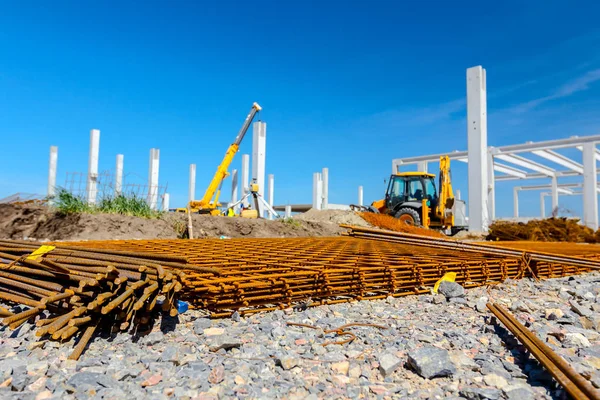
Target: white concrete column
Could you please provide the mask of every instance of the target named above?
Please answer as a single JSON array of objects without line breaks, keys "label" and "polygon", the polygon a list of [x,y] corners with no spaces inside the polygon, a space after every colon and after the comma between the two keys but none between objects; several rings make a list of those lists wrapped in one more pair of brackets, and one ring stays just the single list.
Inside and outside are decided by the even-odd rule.
[{"label": "white concrete column", "polygon": [[455,195],[455,199],[460,200],[461,200],[461,193],[460,189],[456,189],[454,192]]},{"label": "white concrete column", "polygon": [[[272,208],[274,204],[274,175],[269,173],[268,178],[268,203]],[[273,219],[274,215],[269,212],[269,219]]]},{"label": "white concrete column", "polygon": [[468,187],[469,230],[487,232],[489,224],[488,205],[488,178],[487,123],[486,76],[485,70],[481,66],[477,66],[467,69],[467,122],[468,144]]},{"label": "white concrete column", "polygon": [[86,196],[88,204],[96,204],[97,194],[98,165],[99,157],[99,149],[100,131],[96,129],[92,129],[90,132],[90,143],[88,164],[87,191],[87,196]]},{"label": "white concrete column", "polygon": [[546,193],[542,192],[541,194],[540,192],[540,214],[542,219],[545,218],[546,214],[545,209],[545,197]]},{"label": "white concrete column", "polygon": [[117,154],[116,158],[115,177],[114,194],[116,198],[122,194],[123,175],[124,161],[124,154]]},{"label": "white concrete column", "polygon": [[488,183],[488,198],[487,196],[488,204],[488,210],[489,224],[495,219],[495,188],[494,165],[494,161],[493,156],[488,148],[488,167],[487,171],[488,171],[487,177]]},{"label": "white concrete column", "polygon": [[189,169],[189,173],[188,194],[188,202],[194,201],[195,199],[195,194],[196,172],[196,164],[190,164]]},{"label": "white concrete column", "polygon": [[163,196],[163,202],[162,209],[164,212],[168,212],[169,210],[170,197],[169,193],[165,193]]},{"label": "white concrete column", "polygon": [[424,162],[420,162],[417,164],[418,172],[423,172],[427,173],[428,171],[428,162],[426,161],[422,161]]},{"label": "white concrete column", "polygon": [[359,186],[358,189],[358,205],[361,206],[363,205],[363,186]]},{"label": "white concrete column", "polygon": [[318,173],[313,173],[313,197],[312,208],[317,210],[321,210],[322,191],[321,180],[320,176],[321,174],[317,172]]},{"label": "white concrete column", "polygon": [[513,216],[516,218],[520,217],[519,216],[519,206],[518,195],[520,188],[521,187],[514,187],[513,190]]},{"label": "white concrete column", "polygon": [[54,196],[56,193],[56,181],[57,169],[58,147],[56,146],[50,146],[49,164],[48,181],[47,196],[50,197]]},{"label": "white concrete column", "polygon": [[230,203],[232,204],[237,202],[238,200],[238,170],[234,169],[231,174],[232,180],[232,185],[231,198]]},{"label": "white concrete column", "polygon": [[583,223],[587,226],[595,230],[598,230],[598,208],[597,185],[596,179],[597,173],[596,161],[595,157],[596,151],[596,143],[585,143],[583,146],[583,165],[584,169],[583,188]]},{"label": "white concrete column", "polygon": [[158,189],[159,175],[159,160],[160,150],[153,148],[150,151],[149,161],[148,180],[148,197],[147,201],[151,209],[156,210],[158,205]]},{"label": "white concrete column", "polygon": [[551,189],[552,207],[551,212],[554,216],[555,210],[557,210],[559,206],[558,189],[558,187],[557,178],[555,174],[552,178],[551,183]]},{"label": "white concrete column", "polygon": [[[247,154],[242,155],[241,179],[242,191],[242,197],[248,193],[249,187],[249,180],[250,160],[250,156]],[[248,202],[246,199],[244,202],[244,206],[248,206]]]},{"label": "white concrete column", "polygon": [[[265,182],[266,160],[266,123],[261,121],[253,123],[253,142],[252,165],[252,180],[256,179],[256,181],[259,186],[259,193],[264,199],[265,191]],[[260,217],[265,215],[262,209],[258,210]]]},{"label": "white concrete column", "polygon": [[328,207],[328,181],[329,183],[328,174],[328,168],[323,168],[322,171],[322,209],[327,209]]},{"label": "white concrete column", "polygon": [[292,216],[292,212],[291,205],[286,205],[285,208],[285,218],[290,218]]}]

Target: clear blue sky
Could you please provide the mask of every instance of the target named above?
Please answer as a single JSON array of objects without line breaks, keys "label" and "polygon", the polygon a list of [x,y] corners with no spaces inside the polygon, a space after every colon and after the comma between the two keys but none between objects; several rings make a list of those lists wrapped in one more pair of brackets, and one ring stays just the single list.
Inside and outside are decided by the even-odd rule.
[{"label": "clear blue sky", "polygon": [[[480,64],[487,68],[490,146],[598,133],[600,129],[600,31],[597,18],[600,13],[600,3],[552,1],[463,2],[341,1],[117,2],[4,2],[0,16],[0,156],[0,197],[17,192],[45,193],[49,145],[59,146],[58,184],[64,184],[66,171],[86,172],[90,128],[101,129],[100,171],[113,169],[116,153],[125,154],[125,171],[130,182],[146,182],[149,148],[161,149],[160,184],[168,184],[172,207],[186,203],[189,163],[198,164],[196,197],[200,197],[254,100],[264,107],[260,118],[267,122],[267,173],[275,173],[276,203],[307,203],[311,201],[312,172],[330,167],[330,203],[355,203],[357,186],[365,185],[365,202],[381,197],[394,158],[466,149],[465,106],[465,68]],[[497,215],[512,215],[512,183],[497,184]],[[522,195],[521,214],[538,215],[539,194],[530,193]],[[466,167],[456,162],[453,169],[456,186],[466,193]],[[241,154],[252,152],[250,135],[231,167],[239,169]],[[579,212],[581,199],[561,197],[561,203]]]}]

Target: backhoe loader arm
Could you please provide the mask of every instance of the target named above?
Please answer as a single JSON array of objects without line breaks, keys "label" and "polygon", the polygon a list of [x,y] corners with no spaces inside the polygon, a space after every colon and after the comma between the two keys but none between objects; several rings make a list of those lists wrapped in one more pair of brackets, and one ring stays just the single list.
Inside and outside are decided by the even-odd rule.
[{"label": "backhoe loader arm", "polygon": [[443,225],[448,226],[454,226],[454,217],[451,210],[454,204],[454,197],[451,180],[450,171],[450,159],[447,155],[440,157],[439,186],[439,197],[437,206],[435,211],[437,216],[442,222]]},{"label": "backhoe loader arm", "polygon": [[194,201],[190,202],[191,208],[204,209],[213,209],[217,207],[218,197],[213,201],[212,201],[215,194],[220,192],[220,188],[224,179],[229,175],[228,169],[235,155],[238,151],[241,143],[247,131],[255,116],[262,108],[255,102],[252,107],[234,141],[228,148],[222,161],[218,167],[216,172],[204,194],[203,198],[199,201]]}]

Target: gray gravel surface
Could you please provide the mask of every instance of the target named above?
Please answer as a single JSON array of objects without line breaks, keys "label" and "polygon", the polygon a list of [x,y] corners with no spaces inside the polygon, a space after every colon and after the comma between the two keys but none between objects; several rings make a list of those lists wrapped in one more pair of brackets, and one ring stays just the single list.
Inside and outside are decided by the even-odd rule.
[{"label": "gray gravel surface", "polygon": [[[531,280],[509,281],[501,285],[465,290],[463,303],[437,296],[425,295],[315,307],[290,309],[218,320],[207,320],[199,311],[189,311],[177,318],[158,321],[153,331],[139,337],[123,334],[112,337],[96,337],[79,361],[67,361],[73,342],[64,345],[36,338],[30,324],[12,332],[5,328],[0,329],[0,399],[27,399],[148,398],[157,399],[276,398],[299,399],[372,398],[449,399],[539,399],[562,398],[565,394],[552,380],[550,376],[504,328],[496,323],[484,306],[488,299],[503,304],[596,387],[600,386],[600,274],[535,282]],[[388,326],[385,330],[374,327],[350,327],[357,339],[347,344],[322,346],[327,342],[347,339],[325,330],[356,322]],[[321,329],[287,326],[287,322],[310,324]]]}]

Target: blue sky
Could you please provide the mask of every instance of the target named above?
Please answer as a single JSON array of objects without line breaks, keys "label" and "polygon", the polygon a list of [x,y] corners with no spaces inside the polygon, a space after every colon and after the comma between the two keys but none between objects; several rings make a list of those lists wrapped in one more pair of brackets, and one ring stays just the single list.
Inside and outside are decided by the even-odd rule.
[{"label": "blue sky", "polygon": [[[481,2],[320,1],[204,2],[54,2],[4,2],[0,16],[0,115],[0,197],[17,192],[46,193],[49,145],[59,146],[58,185],[64,184],[66,172],[86,172],[90,128],[101,129],[100,170],[113,170],[116,154],[124,153],[127,182],[146,182],[149,148],[161,149],[160,185],[168,185],[172,207],[186,203],[189,163],[197,163],[197,197],[201,196],[254,100],[265,107],[259,118],[267,122],[267,173],[275,174],[275,203],[307,203],[311,201],[312,173],[324,167],[330,168],[330,203],[355,203],[357,186],[364,185],[366,202],[380,198],[394,158],[466,149],[465,69],[480,64],[487,68],[490,146],[600,133],[600,31],[597,27],[600,3],[551,1]],[[512,215],[512,183],[498,183],[497,215]],[[522,215],[538,215],[539,193],[523,193],[520,206]],[[455,186],[466,193],[466,167],[453,163]],[[561,196],[561,204],[579,213],[581,198]],[[231,168],[240,168],[241,154],[252,152],[249,135]]]}]

